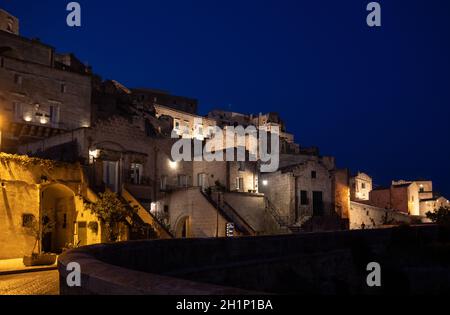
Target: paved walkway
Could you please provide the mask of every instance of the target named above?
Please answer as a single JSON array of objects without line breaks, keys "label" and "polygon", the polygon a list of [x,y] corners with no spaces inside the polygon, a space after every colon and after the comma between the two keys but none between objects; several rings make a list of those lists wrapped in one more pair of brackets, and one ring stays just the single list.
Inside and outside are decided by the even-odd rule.
[{"label": "paved walkway", "polygon": [[59,276],[57,270],[38,272],[16,274],[0,276],[0,295],[59,295]]},{"label": "paved walkway", "polygon": [[0,260],[0,275],[3,275],[21,273],[33,272],[42,271],[53,270],[57,268],[57,264],[50,266],[44,266],[26,267],[23,263],[22,259],[20,258],[21,259],[16,259]]}]

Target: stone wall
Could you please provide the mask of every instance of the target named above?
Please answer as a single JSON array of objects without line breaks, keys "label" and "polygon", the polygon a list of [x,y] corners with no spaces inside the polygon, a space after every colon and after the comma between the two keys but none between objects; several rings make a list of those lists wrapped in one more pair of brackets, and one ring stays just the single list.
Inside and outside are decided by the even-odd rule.
[{"label": "stone wall", "polygon": [[30,40],[23,37],[12,34],[5,32],[0,32],[0,42],[2,42],[2,46],[10,47],[11,49],[4,54],[7,57],[13,58],[19,60],[25,60],[29,62],[49,67],[53,65],[53,48],[47,45],[41,43],[35,40]]},{"label": "stone wall", "polygon": [[227,220],[221,216],[211,203],[202,195],[198,187],[182,189],[174,191],[167,196],[164,201],[168,208],[170,216],[169,217],[170,226],[176,237],[180,237],[179,228],[184,219],[188,219],[189,230],[188,235],[190,237],[201,238],[213,237],[217,235],[221,237],[225,236]]},{"label": "stone wall", "polygon": [[[91,125],[91,109],[90,105],[91,95],[91,80],[90,76],[77,74],[72,72],[56,69],[47,64],[43,65],[15,59],[4,57],[3,66],[0,70],[0,96],[3,106],[3,117],[9,121],[47,126],[59,129],[70,130]],[[59,109],[59,114],[52,113],[58,116],[54,122],[50,121],[51,112],[50,107]],[[16,112],[14,112],[14,103],[16,103]],[[17,81],[18,76],[20,76],[20,82]],[[53,51],[49,50],[48,55]]]},{"label": "stone wall", "polygon": [[[97,218],[86,209],[84,204],[85,200],[93,201],[94,196],[89,193],[80,166],[28,158],[24,156],[17,156],[0,154],[0,179],[1,183],[0,212],[0,259],[13,258],[19,258],[31,254],[36,241],[31,227],[26,225],[24,218],[28,215],[32,215],[38,222],[45,212],[54,225],[52,232],[52,246],[60,248],[69,243],[78,243],[78,238],[75,232],[78,228],[77,223],[82,222],[96,222],[100,225]],[[102,234],[100,228],[98,233],[86,233],[86,245],[102,242]]]},{"label": "stone wall", "polygon": [[349,219],[350,205],[350,200],[349,171],[346,169],[342,169],[340,170],[336,170],[334,174],[334,180],[335,202],[335,206],[336,212],[341,218],[345,219]]},{"label": "stone wall", "polygon": [[[61,292],[67,294],[222,294],[228,289],[228,293],[240,294],[260,292],[282,294],[384,294],[445,293],[450,279],[449,267],[440,267],[439,260],[428,255],[435,245],[445,243],[437,226],[359,231],[352,231],[266,237],[147,241],[93,246],[72,251],[59,258],[59,265]],[[81,288],[68,288],[65,278],[68,274],[66,267],[68,262],[79,262],[83,273]],[[379,262],[382,267],[382,288],[367,287],[367,265],[371,262]]]},{"label": "stone wall", "polygon": [[350,229],[370,229],[379,228],[385,226],[394,225],[402,223],[411,224],[418,220],[418,218],[410,216],[404,213],[392,210],[377,207],[366,204],[355,202],[351,202],[349,217],[350,217]]},{"label": "stone wall", "polygon": [[232,208],[236,210],[241,217],[259,234],[269,234],[268,231],[272,231],[276,230],[277,226],[274,226],[273,222],[266,211],[266,203],[264,195],[259,195],[243,193],[225,193],[223,195],[224,201],[228,203]]},{"label": "stone wall", "polygon": [[39,217],[39,198],[40,190],[38,186],[34,184],[29,184],[23,181],[11,181],[6,183],[1,187],[0,210],[0,259],[8,259],[22,257],[26,254],[31,254],[35,243],[35,239],[31,231],[22,225],[22,215],[32,215],[36,218]]},{"label": "stone wall", "polygon": [[[294,217],[295,199],[294,195],[295,187],[295,180],[292,174],[288,173],[277,172],[275,173],[270,173],[261,175],[259,191],[264,194],[276,208],[280,215],[281,216],[287,218],[292,222]],[[264,185],[265,182],[268,185]]]}]

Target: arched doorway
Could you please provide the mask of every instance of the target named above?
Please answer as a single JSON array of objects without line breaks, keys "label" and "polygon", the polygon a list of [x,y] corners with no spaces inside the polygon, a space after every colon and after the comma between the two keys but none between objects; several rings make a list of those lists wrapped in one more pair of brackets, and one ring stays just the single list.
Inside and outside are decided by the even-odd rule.
[{"label": "arched doorway", "polygon": [[191,233],[190,218],[189,216],[184,216],[179,219],[177,224],[176,227],[176,238],[189,238]]},{"label": "arched doorway", "polygon": [[68,243],[73,243],[74,227],[74,223],[76,219],[75,198],[74,192],[66,186],[61,184],[56,184],[45,187],[41,194],[41,210],[42,222],[44,226],[47,224],[46,228],[43,229],[42,242],[42,250],[45,252],[59,253]]}]

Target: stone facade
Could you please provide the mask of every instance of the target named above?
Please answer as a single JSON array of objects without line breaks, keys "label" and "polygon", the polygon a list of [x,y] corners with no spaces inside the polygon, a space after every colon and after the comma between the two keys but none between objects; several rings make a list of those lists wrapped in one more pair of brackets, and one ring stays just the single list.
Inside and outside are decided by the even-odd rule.
[{"label": "stone facade", "polygon": [[[19,156],[0,154],[0,171],[2,195],[0,202],[0,259],[19,258],[29,254],[38,249],[35,235],[37,226],[33,226],[33,222],[48,220],[51,224],[42,236],[41,249],[46,252],[59,252],[70,244],[86,245],[98,243],[104,241],[101,223],[84,205],[85,200],[95,201],[95,196],[88,187],[79,165],[71,165],[51,162]],[[90,230],[94,223],[98,227],[97,231]]]},{"label": "stone facade", "polygon": [[370,192],[372,191],[373,187],[373,185],[372,178],[368,175],[364,173],[358,172],[358,174],[354,176],[350,179],[351,195],[351,199],[355,201],[368,201],[370,196]]},{"label": "stone facade", "polygon": [[2,31],[17,35],[19,34],[19,19],[16,17],[10,14],[6,11],[0,8],[0,31]]},{"label": "stone facade", "polygon": [[333,187],[333,176],[334,164],[329,165],[328,160],[317,157],[303,156],[284,156],[281,160],[283,164],[288,165],[281,168],[278,172],[265,174],[261,174],[260,182],[261,180],[260,192],[264,193],[271,202],[277,207],[279,212],[282,217],[286,218],[290,225],[302,224],[307,220],[314,216],[323,216],[332,215],[335,211],[335,199]]},{"label": "stone facade", "polygon": [[142,88],[137,89],[131,89],[133,96],[133,100],[139,110],[146,111],[151,110],[156,105],[160,105],[190,114],[197,115],[198,102],[196,99],[180,96],[173,95],[168,92],[154,89]]},{"label": "stone facade", "polygon": [[391,209],[402,212],[408,214],[416,216],[420,215],[420,208],[419,187],[415,182],[410,184],[394,185],[388,188],[383,188],[375,189],[370,192],[370,204],[380,208]]},{"label": "stone facade", "polygon": [[336,214],[343,219],[349,219],[350,205],[350,187],[349,183],[350,179],[350,174],[348,169],[336,169],[334,173],[334,184],[335,200],[335,204]]},{"label": "stone facade", "polygon": [[441,208],[450,208],[450,201],[447,199],[443,197],[433,197],[435,198],[423,199],[420,202],[420,216],[426,217],[427,213],[429,212],[433,212]]},{"label": "stone facade", "polygon": [[203,140],[209,137],[210,133],[213,131],[210,129],[216,127],[216,123],[214,120],[210,119],[197,115],[160,105],[156,105],[154,106],[156,113],[156,118],[160,118],[161,116],[165,116],[170,117],[173,121],[173,130],[180,136],[186,137],[195,138],[199,140]]},{"label": "stone facade", "polygon": [[381,208],[362,203],[352,201],[351,203],[349,215],[350,221],[350,229],[375,229],[385,227],[389,227],[395,225],[402,224],[407,224],[420,223],[422,219],[420,218],[415,218],[406,214],[402,212],[395,211],[390,209]]},{"label": "stone facade", "polygon": [[[80,164],[86,176],[85,180],[94,192],[109,190],[116,192],[130,205],[139,209],[138,215],[145,223],[156,225],[161,237],[203,237],[224,236],[229,224],[235,224],[237,234],[247,235],[279,233],[290,225],[301,225],[310,218],[337,215],[347,219],[349,210],[347,173],[336,170],[333,157],[320,157],[317,148],[303,148],[295,142],[294,136],[287,132],[285,124],[277,113],[250,115],[217,110],[203,117],[197,113],[197,101],[191,98],[172,95],[166,92],[147,88],[129,88],[115,80],[104,80],[85,66],[72,54],[57,54],[54,49],[35,40],[29,40],[17,35],[0,31],[0,39],[7,41],[9,49],[1,51],[2,65],[0,72],[0,99],[9,113],[5,118],[12,127],[4,131],[6,136],[19,142],[15,147],[22,154]],[[176,140],[171,137],[175,132],[179,138],[196,139],[205,148],[214,140],[211,132],[217,125],[227,132],[237,125],[246,127],[250,126],[280,135],[280,170],[274,173],[260,174],[261,161],[250,159],[251,140],[247,136],[244,143],[246,161],[172,161],[171,150]],[[213,148],[214,152],[241,147],[240,143],[224,144]]]},{"label": "stone facade", "polygon": [[17,34],[0,30],[0,41],[2,46],[0,50],[0,109],[3,122],[3,150],[14,152],[18,144],[41,138],[45,138],[69,130],[90,126],[91,122],[91,79],[88,69],[84,66],[80,69],[62,63],[67,62],[67,58],[58,58],[55,49],[36,40],[30,40]]}]

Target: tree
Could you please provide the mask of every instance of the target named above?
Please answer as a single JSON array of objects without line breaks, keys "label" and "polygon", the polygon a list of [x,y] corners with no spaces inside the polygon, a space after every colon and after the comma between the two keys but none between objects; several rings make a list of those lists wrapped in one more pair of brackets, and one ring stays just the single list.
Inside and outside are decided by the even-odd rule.
[{"label": "tree", "polygon": [[[55,226],[55,223],[51,221],[45,214],[41,220],[35,219],[37,218],[32,215],[27,223],[28,230],[28,234],[35,239],[34,245],[31,252],[31,256],[36,255],[42,254],[42,250],[41,241],[44,236],[48,233],[52,232]],[[37,246],[37,252],[35,251]]]},{"label": "tree", "polygon": [[128,219],[132,221],[137,210],[124,204],[114,192],[107,191],[104,193],[100,193],[98,201],[93,203],[86,206],[90,209],[93,214],[97,215],[101,222],[104,223],[108,233],[108,237],[109,241],[113,242],[117,241],[120,232],[119,228],[121,223],[125,223]]},{"label": "tree", "polygon": [[429,219],[433,222],[443,226],[450,227],[450,209],[446,207],[441,207],[440,209],[436,210],[433,212],[428,212],[426,215],[428,219]]}]

